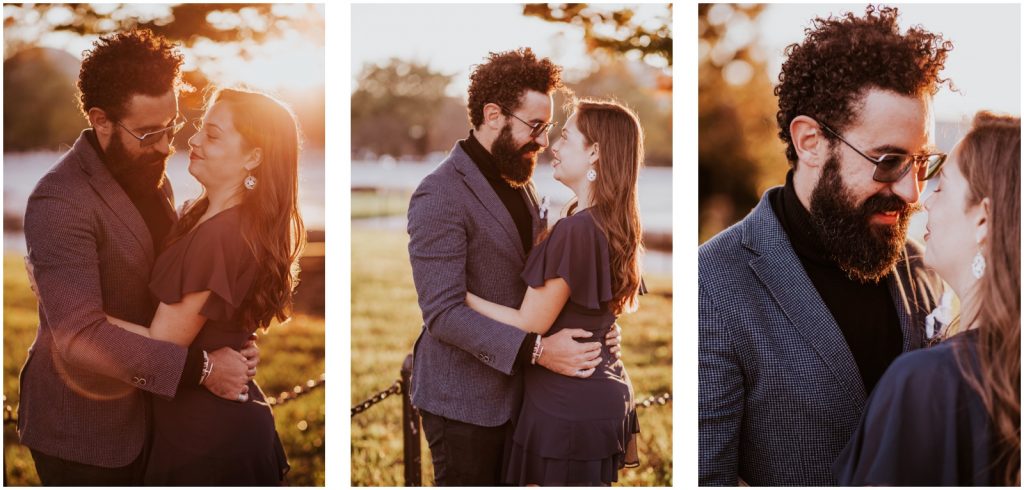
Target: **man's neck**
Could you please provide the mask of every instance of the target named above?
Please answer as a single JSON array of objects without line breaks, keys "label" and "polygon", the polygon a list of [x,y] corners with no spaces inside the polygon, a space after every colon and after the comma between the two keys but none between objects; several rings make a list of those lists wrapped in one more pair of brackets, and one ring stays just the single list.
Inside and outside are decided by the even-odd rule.
[{"label": "man's neck", "polygon": [[793,173],[793,183],[795,192],[799,201],[804,208],[809,211],[811,210],[811,197],[813,190],[817,183],[817,176],[813,174],[805,167],[798,164]]},{"label": "man's neck", "polygon": [[498,133],[491,131],[487,127],[482,125],[481,128],[474,128],[473,135],[481,145],[487,152],[492,154],[492,146],[498,135]]}]

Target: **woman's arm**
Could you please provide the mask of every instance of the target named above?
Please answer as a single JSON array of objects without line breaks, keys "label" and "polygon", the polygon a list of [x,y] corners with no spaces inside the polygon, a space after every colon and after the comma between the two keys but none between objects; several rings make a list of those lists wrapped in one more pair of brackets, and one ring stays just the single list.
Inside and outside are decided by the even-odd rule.
[{"label": "woman's arm", "polygon": [[466,302],[468,306],[479,313],[492,319],[518,328],[527,332],[537,333],[542,335],[547,332],[570,297],[570,289],[564,278],[556,277],[548,280],[539,288],[528,288],[520,308],[516,309],[493,303],[468,292]]},{"label": "woman's arm", "polygon": [[206,302],[211,292],[207,291],[189,293],[183,296],[180,302],[169,305],[164,303],[160,304],[149,328],[120,319],[108,316],[109,321],[115,325],[136,334],[184,346],[190,345],[205,323],[207,319],[199,313]]}]

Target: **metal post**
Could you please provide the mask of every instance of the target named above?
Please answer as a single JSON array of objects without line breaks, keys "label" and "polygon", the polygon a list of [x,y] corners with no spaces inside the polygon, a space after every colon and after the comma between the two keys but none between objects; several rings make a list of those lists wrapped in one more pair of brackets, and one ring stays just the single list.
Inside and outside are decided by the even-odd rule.
[{"label": "metal post", "polygon": [[421,456],[420,417],[418,412],[411,402],[411,380],[413,361],[413,357],[410,353],[404,360],[401,371],[401,385],[403,408],[403,437],[405,486],[422,486]]}]

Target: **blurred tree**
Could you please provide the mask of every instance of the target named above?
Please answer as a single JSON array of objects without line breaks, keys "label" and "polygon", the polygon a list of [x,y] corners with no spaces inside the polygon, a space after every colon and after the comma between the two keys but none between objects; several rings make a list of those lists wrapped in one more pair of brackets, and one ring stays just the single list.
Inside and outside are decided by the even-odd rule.
[{"label": "blurred tree", "polygon": [[[18,53],[42,44],[43,40],[56,36],[89,37],[135,27],[149,29],[181,44],[188,53],[183,79],[196,90],[182,94],[181,106],[189,117],[197,117],[209,80],[199,67],[221,59],[235,58],[249,60],[262,56],[257,47],[260,43],[289,36],[307,39],[314,45],[322,45],[324,41],[323,5],[310,4],[204,4],[191,3],[174,5],[104,4],[4,4],[4,31],[5,59],[9,60]],[[67,131],[59,129],[68,123],[68,114],[76,110],[74,85],[78,69],[76,64],[69,88],[43,75],[44,66],[25,71],[19,86],[43,87],[50,91],[47,97],[37,96],[9,84],[5,60],[5,103],[13,97],[16,107],[5,106],[5,143],[16,135],[37,134],[43,122],[18,119],[16,114],[34,113],[41,119],[51,121],[50,129],[54,131],[28,146],[9,146],[5,149],[24,149],[66,143]],[[307,144],[322,147],[324,140],[324,94],[322,89],[313,91],[273,93],[291,106],[297,115]],[[189,127],[178,138],[180,143],[192,135]],[[76,127],[85,127],[84,119],[79,115]],[[25,82],[23,77],[32,77],[31,81]],[[30,141],[19,136],[18,141]]]},{"label": "blurred tree", "polygon": [[[351,97],[352,125],[352,151],[370,151],[378,155],[403,156],[407,155],[422,156],[435,149],[431,147],[431,134],[436,131],[433,123],[437,115],[445,105],[445,91],[452,79],[451,75],[434,72],[425,64],[393,58],[384,65],[366,65],[358,77],[357,87]],[[460,127],[469,128],[463,110]]]},{"label": "blurred tree", "polygon": [[523,8],[523,15],[536,17],[551,22],[558,22],[582,27],[589,52],[603,52],[615,55],[636,53],[645,61],[656,66],[672,66],[672,4],[665,4],[666,14],[653,23],[643,23],[636,20],[632,8],[622,8],[611,10],[604,6],[599,7],[584,3],[575,4],[526,4]]},{"label": "blurred tree", "polygon": [[699,242],[703,242],[744,216],[755,206],[765,188],[782,183],[787,169],[783,146],[778,138],[775,117],[777,105],[762,53],[756,48],[757,36],[754,21],[765,5],[698,4],[699,61],[698,87],[699,91],[698,156]]},{"label": "blurred tree", "polygon": [[[141,7],[128,5],[100,4],[4,4],[4,28],[18,28],[17,42],[33,44],[49,32],[66,32],[81,36],[94,35],[136,27],[147,29],[188,46],[201,42],[230,43],[240,41],[262,42],[294,31],[321,45],[324,41],[323,19],[318,15],[310,15],[317,7],[311,4],[276,5],[272,4],[220,3],[205,4],[189,3],[186,4]],[[252,55],[241,46],[237,54],[244,57]],[[39,25],[24,25],[27,21]]]},{"label": "blurred tree", "polygon": [[4,110],[4,150],[22,151],[42,147],[58,150],[57,144],[73,142],[81,130],[86,127],[86,122],[80,113],[73,97],[79,62],[72,56],[60,50],[41,48],[30,48],[22,51],[4,61]]}]

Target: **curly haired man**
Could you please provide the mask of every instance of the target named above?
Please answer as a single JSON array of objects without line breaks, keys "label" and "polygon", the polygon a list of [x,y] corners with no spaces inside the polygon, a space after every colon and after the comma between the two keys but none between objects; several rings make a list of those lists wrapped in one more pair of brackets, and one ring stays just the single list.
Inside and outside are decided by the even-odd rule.
[{"label": "curly haired man", "polygon": [[[414,349],[412,401],[420,410],[433,461],[436,485],[450,486],[500,486],[506,441],[511,437],[512,418],[520,406],[522,391],[521,367],[533,361],[553,371],[568,375],[592,373],[600,355],[600,341],[577,342],[574,338],[593,335],[581,329],[568,329],[542,339],[481,315],[463,303],[468,290],[509,307],[517,307],[527,287],[519,277],[535,239],[547,228],[531,179],[538,155],[549,145],[548,132],[552,124],[554,91],[562,89],[561,68],[547,59],[538,59],[531,49],[527,48],[492,54],[471,73],[468,94],[468,113],[472,128],[467,138],[456,142],[447,158],[419,184],[411,199],[408,215],[409,251],[424,327]],[[618,329],[611,330],[608,345],[618,344]]]},{"label": "curly haired man", "polygon": [[779,102],[777,121],[790,166],[785,185],[768,190],[752,213],[699,248],[699,484],[704,485],[836,485],[830,466],[851,437],[870,392],[890,363],[901,353],[925,345],[924,319],[941,295],[941,282],[921,264],[922,248],[906,238],[908,219],[918,208],[925,180],[935,174],[946,157],[934,148],[932,97],[946,81],[939,76],[952,45],[918,26],[901,33],[897,9],[868,7],[865,14],[815,19],[803,42],[789,46],[775,92]]},{"label": "curly haired man", "polygon": [[156,253],[176,220],[171,189],[164,173],[174,134],[182,127],[177,100],[183,57],[172,43],[146,30],[132,30],[102,36],[85,55],[79,77],[80,107],[90,125],[30,194],[24,223],[30,269],[39,303],[39,330],[22,371],[18,428],[21,442],[30,448],[41,483],[48,486],[117,486],[141,484],[149,433],[148,396],[174,397],[180,385],[201,382],[210,392],[232,401],[241,398],[258,358],[258,349],[250,343],[241,353],[225,348],[209,353],[135,335],[108,322],[106,314],[148,325],[156,310],[147,286]]}]

